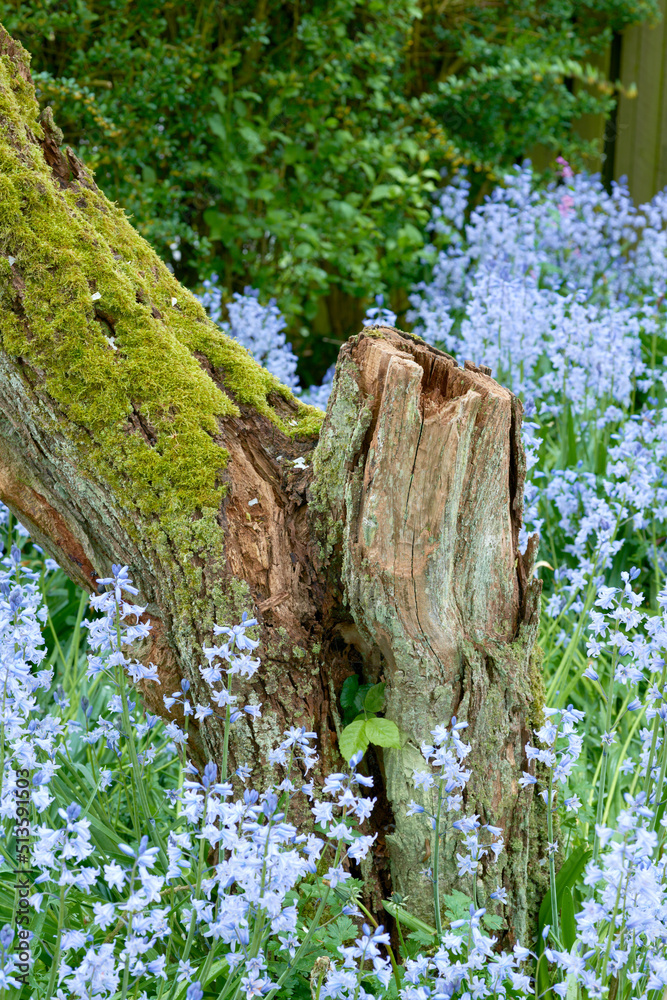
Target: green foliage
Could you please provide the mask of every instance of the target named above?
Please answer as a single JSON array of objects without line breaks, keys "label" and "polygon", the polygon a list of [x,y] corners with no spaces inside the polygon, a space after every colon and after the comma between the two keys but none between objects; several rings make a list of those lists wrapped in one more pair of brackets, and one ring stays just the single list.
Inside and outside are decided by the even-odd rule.
[{"label": "green foliage", "polygon": [[340,698],[341,707],[343,711],[343,720],[346,724],[352,721],[361,713],[374,713],[381,712],[384,706],[385,682],[373,685],[369,684],[360,684],[357,675],[353,674],[344,681],[341,689]]},{"label": "green foliage", "polygon": [[[578,881],[592,855],[592,851],[584,847],[579,847],[573,851],[563,864],[556,878],[556,893],[558,908],[562,907],[565,893],[571,889]],[[538,920],[538,932],[540,936],[544,927],[549,921],[551,910],[551,890],[549,890],[541,903]]]},{"label": "green foliage", "polygon": [[401,744],[400,732],[396,724],[392,721],[373,717],[365,720],[361,719],[355,721],[345,728],[340,735],[339,744],[342,756],[349,761],[353,755],[360,751],[364,753],[369,744],[383,747],[400,748]]},{"label": "green foliage", "polygon": [[360,751],[365,752],[369,744],[384,747],[400,748],[401,744],[400,730],[392,720],[377,718],[376,713],[383,711],[385,696],[385,683],[360,685],[357,675],[352,675],[344,681],[341,691],[340,700],[343,711],[343,718],[346,722],[352,717],[341,733],[339,743],[342,756],[349,761],[354,754]]},{"label": "green foliage", "polygon": [[400,748],[401,744],[400,735],[398,728],[395,723],[390,720],[373,717],[368,719],[364,724],[365,728],[365,736],[369,742],[377,746],[386,747]]},{"label": "green foliage", "polygon": [[360,685],[358,676],[354,673],[345,679],[341,688],[340,697],[340,704],[343,711],[343,721],[348,725],[363,709],[364,697],[370,688],[370,685]]},{"label": "green foliage", "polygon": [[192,288],[202,276],[216,270],[229,293],[250,284],[278,298],[295,344],[316,378],[334,357],[336,342],[356,331],[371,293],[388,292],[401,320],[406,306],[405,289],[423,274],[421,260],[431,195],[443,172],[470,164],[481,182],[529,153],[538,143],[580,165],[596,150],[572,129],[581,115],[610,109],[614,88],[589,63],[608,46],[612,32],[657,14],[656,0],[503,0],[495,4],[338,0],[269,5],[263,0],[168,2],[161,0],[5,0],[0,3],[0,22],[33,53],[33,69],[43,103],[50,103],[65,137],[95,170],[102,189],[131,212],[139,230]]}]

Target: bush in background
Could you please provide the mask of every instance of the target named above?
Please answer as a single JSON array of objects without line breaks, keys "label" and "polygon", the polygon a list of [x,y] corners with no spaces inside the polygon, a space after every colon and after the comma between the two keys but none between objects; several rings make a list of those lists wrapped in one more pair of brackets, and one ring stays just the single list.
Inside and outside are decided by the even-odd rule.
[{"label": "bush in background", "polygon": [[609,111],[614,88],[587,61],[606,49],[612,33],[656,14],[656,0],[545,0],[462,3],[336,0],[273,4],[237,0],[227,3],[130,0],[5,0],[0,3],[0,22],[29,49],[41,101],[51,104],[65,137],[95,170],[100,187],[134,216],[135,224],[191,288],[216,271],[229,296],[251,285],[264,300],[275,296],[284,315],[307,383],[319,380],[335,357],[337,343],[358,330],[370,289],[387,294],[401,321],[407,306],[404,290],[424,276],[423,235],[441,170],[468,164],[478,187],[541,144],[581,165],[592,149],[572,128],[582,114]]}]

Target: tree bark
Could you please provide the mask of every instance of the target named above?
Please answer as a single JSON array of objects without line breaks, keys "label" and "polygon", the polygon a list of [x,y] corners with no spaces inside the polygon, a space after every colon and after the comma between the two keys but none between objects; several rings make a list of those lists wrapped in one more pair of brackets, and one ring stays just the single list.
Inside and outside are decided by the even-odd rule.
[{"label": "tree bark", "polygon": [[[532,547],[524,557],[518,551],[524,479],[520,403],[483,369],[456,361],[412,336],[387,327],[366,329],[342,347],[327,416],[301,403],[208,320],[203,309],[96,187],[87,169],[61,141],[48,111],[39,116],[25,51],[0,29],[0,498],[77,583],[91,591],[114,563],[128,564],[154,628],[140,657],[157,664],[162,685],[146,685],[143,694],[149,710],[166,716],[161,697],[189,679],[196,702],[209,700],[198,667],[215,623],[233,623],[245,610],[259,618],[263,668],[251,686],[264,714],[236,736],[234,759],[252,764],[259,782],[264,756],[290,724],[317,731],[323,772],[339,768],[337,696],[347,675],[387,681],[386,714],[403,732],[403,749],[377,752],[382,841],[388,849],[393,886],[429,921],[434,917],[420,870],[428,865],[431,831],[422,817],[405,818],[413,769],[424,766],[418,748],[434,725],[457,715],[468,720],[474,770],[465,808],[504,828],[507,848],[497,869],[480,877],[479,895],[501,882],[510,892],[508,936],[524,937],[542,885],[543,819],[529,789],[518,786],[529,729],[540,713],[541,686],[533,648],[540,588],[532,578]],[[221,755],[221,731],[214,718],[195,731],[190,751],[198,761]],[[454,840],[446,840],[443,889],[457,886]]]}]

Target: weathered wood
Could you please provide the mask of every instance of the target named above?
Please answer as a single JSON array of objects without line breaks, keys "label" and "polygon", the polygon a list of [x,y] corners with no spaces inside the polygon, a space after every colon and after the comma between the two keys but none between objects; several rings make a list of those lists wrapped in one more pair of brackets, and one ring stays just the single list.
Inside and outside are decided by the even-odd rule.
[{"label": "weathered wood", "polygon": [[[129,564],[155,629],[141,655],[157,664],[162,683],[143,692],[151,710],[166,714],[160,698],[188,677],[196,702],[209,700],[198,669],[214,623],[229,623],[248,610],[260,619],[263,665],[247,700],[263,702],[263,717],[237,733],[234,759],[252,764],[260,783],[263,757],[287,725],[302,724],[319,733],[322,770],[338,769],[336,700],[343,678],[353,672],[388,682],[387,714],[404,731],[404,748],[379,755],[378,791],[395,886],[430,920],[433,914],[419,871],[427,862],[430,832],[421,820],[404,818],[420,741],[455,712],[469,720],[476,777],[470,787],[466,807],[505,828],[508,850],[500,870],[481,882],[504,882],[512,898],[510,935],[524,936],[543,876],[537,864],[542,827],[529,790],[518,787],[528,730],[540,704],[539,675],[532,657],[538,594],[529,563],[516,549],[524,491],[519,402],[479,368],[460,368],[446,355],[394,329],[365,330],[342,349],[327,417],[303,405],[214,325],[130,225],[121,210],[106,200],[70,149],[62,153],[50,117],[39,118],[24,52],[0,31],[0,496],[75,581],[91,590],[112,563]],[[198,730],[191,752],[198,758],[221,756],[221,731],[214,718]],[[443,887],[457,885],[451,841],[447,842]]]},{"label": "weathered wood", "polygon": [[[456,715],[471,722],[466,737],[474,746],[469,800],[485,820],[504,827],[509,845],[500,870],[520,872],[527,886],[532,848],[530,803],[517,784],[517,765],[522,760],[540,677],[531,656],[538,614],[539,585],[532,579],[532,548],[524,558],[517,548],[523,501],[524,461],[520,438],[521,403],[470,362],[462,370],[451,357],[390,328],[362,333],[342,349],[327,417],[314,458],[313,510],[319,510],[325,558],[340,577],[359,632],[360,650],[367,656],[374,645],[380,650],[387,687],[387,714],[406,734],[403,750],[383,752],[387,792],[396,827],[388,840],[395,884],[401,893],[416,902],[423,892],[423,870],[433,834],[423,817],[405,817],[407,805],[415,796],[411,772],[425,767],[418,748],[436,725]],[[446,844],[445,886],[456,882],[453,839]],[[521,927],[529,901],[514,899],[515,917]]]}]

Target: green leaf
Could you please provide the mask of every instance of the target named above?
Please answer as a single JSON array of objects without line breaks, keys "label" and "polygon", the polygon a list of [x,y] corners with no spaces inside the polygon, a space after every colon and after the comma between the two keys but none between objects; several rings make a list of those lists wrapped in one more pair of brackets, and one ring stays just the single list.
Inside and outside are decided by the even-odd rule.
[{"label": "green leaf", "polygon": [[251,155],[255,155],[264,151],[265,147],[256,131],[249,126],[244,124],[239,126],[238,130],[242,140],[246,144]]},{"label": "green leaf", "polygon": [[367,712],[376,713],[383,710],[385,701],[385,682],[381,682],[372,686],[367,693],[364,702],[364,708]]},{"label": "green leaf", "polygon": [[362,751],[365,752],[369,744],[369,740],[365,732],[365,728],[368,723],[363,720],[359,720],[345,727],[341,733],[339,740],[339,746],[342,755],[348,762],[356,752]]},{"label": "green leaf", "polygon": [[[556,878],[556,884],[557,904],[560,909],[565,888],[573,888],[579,876],[592,856],[592,851],[584,846],[573,851],[563,864]],[[539,912],[538,921],[538,948],[543,948],[542,930],[546,924],[550,922],[551,908],[551,890],[549,890],[542,901]]]},{"label": "green leaf", "polygon": [[227,100],[225,95],[218,86],[211,87],[211,95],[218,107],[221,111],[225,111],[226,109]]},{"label": "green leaf", "polygon": [[365,713],[364,704],[366,696],[371,687],[369,684],[364,684],[359,686],[355,697],[353,706],[356,712],[360,713],[363,712]]},{"label": "green leaf", "polygon": [[340,694],[340,702],[341,706],[344,710],[351,709],[353,706],[357,691],[359,687],[359,681],[357,675],[353,674],[345,679],[342,686]]},{"label": "green leaf", "polygon": [[366,721],[365,726],[365,733],[367,740],[375,745],[386,747],[401,748],[400,732],[396,724],[390,720],[379,718],[373,718]]},{"label": "green leaf", "polygon": [[341,915],[327,930],[324,940],[324,946],[333,953],[336,954],[338,947],[344,945],[347,941],[356,937],[358,933],[357,925],[347,916]]},{"label": "green leaf", "polygon": [[[400,145],[400,149],[411,157],[416,157],[419,152],[419,146],[412,138],[404,138]],[[437,179],[440,180],[439,174]]]},{"label": "green leaf", "polygon": [[455,890],[450,894],[446,894],[441,898],[448,918],[451,921],[468,918],[472,900],[468,895],[459,890]]},{"label": "green leaf", "polygon": [[595,458],[595,471],[597,475],[604,475],[606,471],[608,456],[608,445],[607,434],[603,431],[596,447]]},{"label": "green leaf", "polygon": [[423,236],[415,226],[410,223],[408,223],[399,229],[398,236],[402,243],[413,246],[422,246],[424,242]]},{"label": "green leaf", "polygon": [[577,450],[574,420],[571,407],[567,399],[564,405],[561,426],[561,469],[570,468],[575,466],[577,461]]},{"label": "green leaf", "polygon": [[571,888],[567,885],[563,891],[561,910],[561,926],[562,938],[566,949],[570,952],[576,938],[576,927],[574,905]]},{"label": "green leaf", "polygon": [[576,973],[570,973],[567,978],[567,987],[566,1000],[578,1000],[579,993],[577,977]]},{"label": "green leaf", "polygon": [[301,259],[305,259],[316,255],[316,251],[314,249],[309,243],[302,241],[295,247],[294,252],[295,256]]},{"label": "green leaf", "polygon": [[370,201],[374,201],[385,200],[396,196],[397,186],[395,185],[381,184],[375,187],[371,193],[370,197]]},{"label": "green leaf", "polygon": [[388,167],[386,173],[393,177],[397,182],[402,183],[408,183],[408,177],[405,171],[402,167],[398,166]]},{"label": "green leaf", "polygon": [[426,923],[413,915],[402,907],[390,900],[383,900],[383,907],[390,915],[402,925],[409,928],[413,931],[422,933],[432,938],[438,937],[436,929]]},{"label": "green leaf", "polygon": [[227,133],[221,115],[215,114],[209,117],[208,122],[210,128],[212,132],[225,142],[227,139]]},{"label": "green leaf", "polygon": [[426,932],[421,930],[417,930],[411,932],[408,936],[410,940],[414,941],[423,948],[431,947],[433,943],[431,936]]}]

